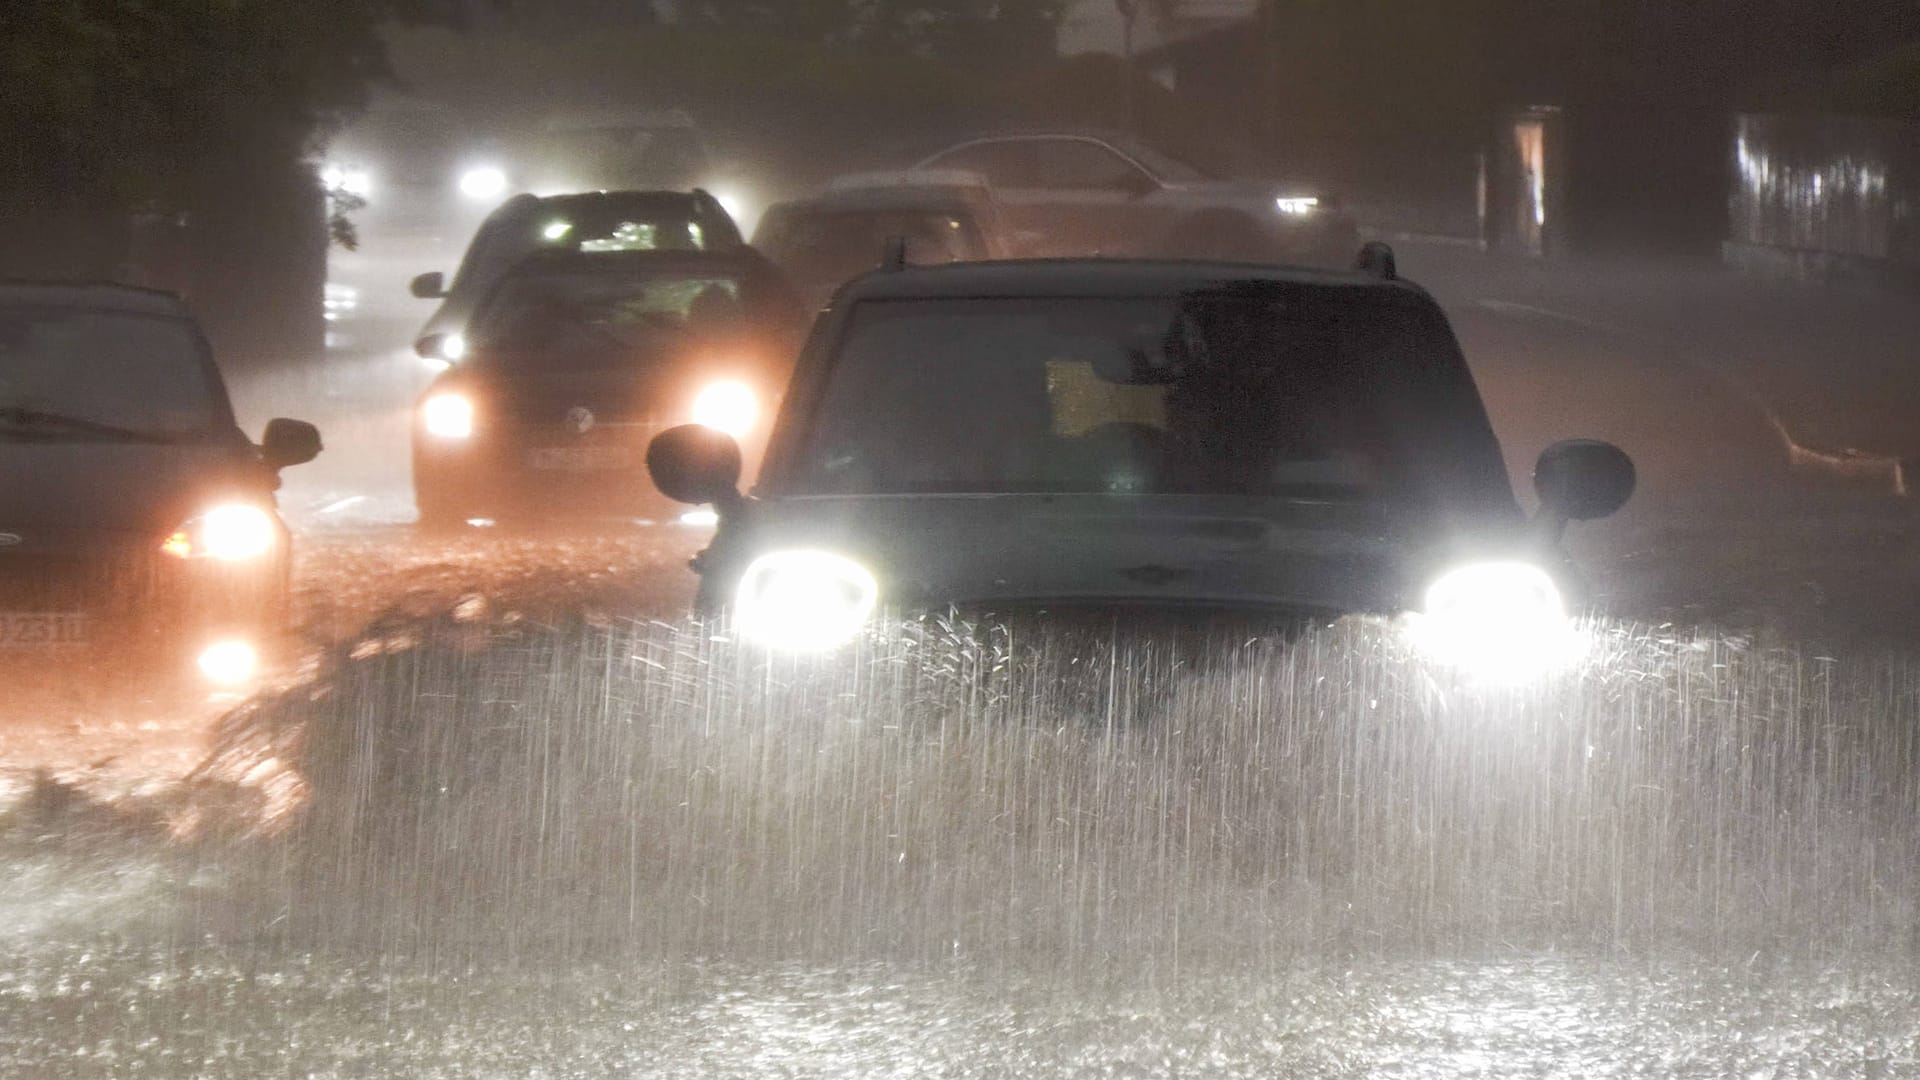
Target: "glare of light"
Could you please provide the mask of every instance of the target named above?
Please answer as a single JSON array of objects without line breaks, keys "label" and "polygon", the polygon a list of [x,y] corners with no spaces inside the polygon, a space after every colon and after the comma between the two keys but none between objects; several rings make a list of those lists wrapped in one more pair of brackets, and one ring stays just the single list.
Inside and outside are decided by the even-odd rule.
[{"label": "glare of light", "polygon": [[261,507],[243,503],[218,505],[167,536],[160,546],[161,553],[177,558],[209,558],[225,561],[243,561],[259,558],[274,550],[278,542],[278,531],[273,516]]},{"label": "glare of light", "polygon": [[493,528],[496,524],[496,520],[489,518],[485,518],[477,517],[466,519],[465,523],[469,526],[476,528]]},{"label": "glare of light", "polygon": [[451,362],[438,356],[427,356],[419,358],[423,365],[433,372],[443,372],[451,368]]},{"label": "glare of light", "polygon": [[1458,567],[1439,577],[1426,592],[1424,609],[1413,618],[1417,642],[1429,656],[1490,682],[1515,683],[1553,669],[1574,656],[1578,642],[1557,584],[1543,568],[1527,562],[1485,562]]},{"label": "glare of light", "polygon": [[735,627],[744,638],[771,649],[789,652],[823,652],[852,640],[866,624],[878,602],[878,584],[871,573],[852,559],[822,551],[785,551],[764,555],[752,561],[742,578],[735,598]]},{"label": "glare of light", "polygon": [[204,677],[211,682],[224,686],[233,686],[252,678],[259,668],[259,657],[256,649],[244,640],[227,640],[212,644],[201,651],[197,659],[197,666]]},{"label": "glare of light", "polygon": [[557,242],[566,238],[573,228],[572,223],[562,220],[557,220],[547,224],[542,230],[542,237],[549,242]]},{"label": "glare of light", "polygon": [[679,525],[687,527],[712,527],[718,525],[718,513],[710,508],[701,508],[682,513],[677,520]]},{"label": "glare of light", "polygon": [[508,179],[504,171],[495,166],[479,166],[467,170],[459,177],[459,190],[468,197],[479,200],[499,198],[508,188]]},{"label": "glare of light", "polygon": [[216,507],[202,517],[200,525],[200,543],[206,556],[225,561],[238,561],[259,558],[273,550],[279,536],[273,516],[260,507],[246,504],[230,504]]},{"label": "glare of light", "polygon": [[735,223],[744,226],[746,202],[738,192],[730,190],[718,190],[711,193],[722,208]]},{"label": "glare of light", "polygon": [[1319,208],[1320,200],[1316,197],[1278,197],[1276,201],[1276,207],[1280,213],[1291,216],[1299,216],[1308,214]]},{"label": "glare of light", "polygon": [[421,407],[421,415],[424,428],[430,435],[448,439],[467,439],[473,433],[474,411],[472,403],[468,398],[456,393],[440,393],[428,398]]},{"label": "glare of light", "polygon": [[444,335],[439,345],[438,352],[440,358],[451,363],[464,359],[468,351],[468,344],[463,334],[455,332]]},{"label": "glare of light", "polygon": [[724,380],[709,384],[701,390],[694,400],[692,411],[692,422],[724,433],[738,439],[753,429],[759,415],[759,405],[753,389],[746,384],[736,380]]},{"label": "glare of light", "polygon": [[327,190],[341,192],[365,199],[372,194],[373,183],[371,172],[367,168],[329,163],[323,166],[320,173],[321,182]]}]

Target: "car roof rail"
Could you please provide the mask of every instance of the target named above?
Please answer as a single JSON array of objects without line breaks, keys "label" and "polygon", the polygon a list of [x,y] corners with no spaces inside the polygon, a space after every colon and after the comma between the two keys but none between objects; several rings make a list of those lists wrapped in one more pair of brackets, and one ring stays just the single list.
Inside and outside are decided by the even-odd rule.
[{"label": "car roof rail", "polygon": [[1369,241],[1362,246],[1355,260],[1354,269],[1384,281],[1398,280],[1396,256],[1391,246],[1381,241]]},{"label": "car roof rail", "polygon": [[897,272],[908,268],[907,249],[907,238],[903,236],[889,236],[885,242],[880,268],[887,272]]}]

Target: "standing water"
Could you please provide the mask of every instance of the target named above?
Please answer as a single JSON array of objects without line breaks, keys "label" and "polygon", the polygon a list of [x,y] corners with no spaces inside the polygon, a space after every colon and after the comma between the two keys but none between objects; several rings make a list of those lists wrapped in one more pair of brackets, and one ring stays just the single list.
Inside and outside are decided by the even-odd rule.
[{"label": "standing water", "polygon": [[236,712],[199,780],[206,797],[250,806],[250,830],[177,845],[144,895],[169,914],[158,927],[34,952],[0,987],[0,1058],[60,1075],[84,1046],[161,1075],[390,1072],[411,1075],[1501,1075],[1808,1073],[1893,1076],[1920,1066],[1920,980],[1914,980],[1919,676],[1901,659],[1824,660],[1717,638],[1587,624],[1588,660],[1523,687],[1475,686],[1412,655],[1394,626],[1354,619],[1286,641],[1217,638],[1200,652],[1147,638],[1021,637],[907,622],[833,658],[773,658],[731,642],[723,627],[578,619],[555,626],[469,604],[438,619],[392,625],[339,650],[314,681]]}]

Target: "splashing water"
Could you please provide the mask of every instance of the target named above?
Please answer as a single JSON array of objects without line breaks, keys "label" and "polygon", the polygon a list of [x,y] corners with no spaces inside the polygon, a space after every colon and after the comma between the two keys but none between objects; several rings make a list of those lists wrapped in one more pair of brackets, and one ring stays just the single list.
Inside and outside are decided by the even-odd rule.
[{"label": "splashing water", "polygon": [[1916,726],[1920,679],[1898,658],[1841,663],[1731,642],[1592,623],[1589,662],[1522,689],[1473,688],[1411,656],[1392,627],[1354,619],[1286,641],[1213,637],[1200,648],[1147,635],[1009,634],[908,622],[833,659],[770,658],[729,641],[724,627],[578,620],[564,626],[452,616],[347,647],[320,682],[236,715],[206,776],[249,780],[275,838],[234,867],[274,909],[241,913],[310,942],[353,942],[437,964],[552,956],[854,963],[872,960],[1081,977],[1280,969],[1313,956],[1573,946],[1781,951],[1911,949],[1915,943]]}]

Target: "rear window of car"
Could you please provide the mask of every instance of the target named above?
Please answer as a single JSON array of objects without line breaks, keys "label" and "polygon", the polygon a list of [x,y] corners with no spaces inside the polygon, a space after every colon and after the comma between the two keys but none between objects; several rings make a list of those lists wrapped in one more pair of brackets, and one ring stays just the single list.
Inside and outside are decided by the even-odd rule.
[{"label": "rear window of car", "polygon": [[799,494],[1007,493],[1019,492],[1364,497],[1432,492],[1435,486],[1505,488],[1505,473],[1482,407],[1444,319],[1428,302],[1381,291],[1305,286],[1209,289],[1172,297],[866,301],[858,306],[796,442],[781,490]]}]

